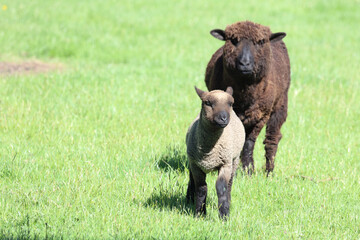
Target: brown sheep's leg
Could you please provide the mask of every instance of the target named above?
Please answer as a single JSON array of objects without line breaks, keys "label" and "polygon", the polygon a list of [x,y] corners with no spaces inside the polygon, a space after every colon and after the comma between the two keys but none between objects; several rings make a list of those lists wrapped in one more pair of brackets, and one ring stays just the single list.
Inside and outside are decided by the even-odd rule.
[{"label": "brown sheep's leg", "polygon": [[281,109],[276,112],[272,113],[269,120],[267,124],[266,132],[266,136],[264,142],[265,146],[266,168],[267,175],[271,172],[273,171],[274,167],[275,156],[277,151],[279,141],[281,140],[282,136],[280,129],[283,123],[285,122],[287,115],[286,107],[282,107]]},{"label": "brown sheep's leg", "polygon": [[250,139],[246,139],[244,145],[241,155],[242,166],[244,171],[248,170],[247,171],[250,176],[254,170],[253,149],[254,150],[255,141],[254,141]]},{"label": "brown sheep's leg", "polygon": [[206,175],[201,169],[194,164],[190,163],[190,167],[194,182],[195,196],[195,213],[198,215],[202,214],[206,215],[206,202],[207,192]]},{"label": "brown sheep's leg", "polygon": [[219,214],[222,219],[226,219],[229,214],[230,204],[231,195],[232,175],[232,167],[231,165],[229,166],[223,166],[219,171],[218,177],[216,183],[216,189],[218,197],[218,202]]},{"label": "brown sheep's leg", "polygon": [[193,178],[191,170],[189,170],[189,180],[187,192],[186,198],[188,203],[190,202],[192,203],[194,202],[195,188],[194,178]]},{"label": "brown sheep's leg", "polygon": [[256,140],[260,132],[269,118],[269,116],[264,116],[262,119],[257,122],[253,128],[245,128],[246,132],[246,138],[242,152],[241,157],[243,168],[245,170],[247,169],[249,176],[253,173],[254,169],[254,165],[253,152]]}]

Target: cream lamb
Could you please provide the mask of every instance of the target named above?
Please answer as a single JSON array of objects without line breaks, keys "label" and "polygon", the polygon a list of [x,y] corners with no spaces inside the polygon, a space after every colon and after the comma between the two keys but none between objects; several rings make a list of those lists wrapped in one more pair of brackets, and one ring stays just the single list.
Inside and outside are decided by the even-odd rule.
[{"label": "cream lamb", "polygon": [[186,137],[187,153],[189,160],[189,166],[190,178],[187,191],[187,200],[192,201],[195,199],[195,212],[198,214],[206,214],[206,199],[207,193],[206,174],[211,171],[218,170],[218,177],[216,183],[216,189],[218,197],[218,203],[220,218],[226,218],[229,214],[229,210],[231,198],[231,189],[234,176],[240,160],[240,156],[245,139],[245,131],[242,123],[233,110],[232,106],[234,102],[234,98],[232,97],[233,89],[229,86],[225,92],[221,90],[216,90],[209,92],[203,91],[195,87],[196,91],[202,102],[201,112],[191,125],[188,130]]}]

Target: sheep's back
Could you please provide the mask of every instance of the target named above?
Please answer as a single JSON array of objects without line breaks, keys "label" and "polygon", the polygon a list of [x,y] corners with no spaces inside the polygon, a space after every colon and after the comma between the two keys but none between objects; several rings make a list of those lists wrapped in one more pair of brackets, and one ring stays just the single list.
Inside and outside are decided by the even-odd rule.
[{"label": "sheep's back", "polygon": [[282,41],[277,41],[279,42],[272,43],[272,73],[276,75],[277,76],[274,76],[272,80],[277,87],[278,90],[280,90],[280,94],[283,92],[287,92],[288,89],[290,84],[290,62],[287,49],[285,43]]},{"label": "sheep's back", "polygon": [[206,85],[209,90],[222,89],[222,84],[221,84],[223,76],[223,50],[224,46],[222,46],[213,54],[207,66],[205,76],[205,81]]}]

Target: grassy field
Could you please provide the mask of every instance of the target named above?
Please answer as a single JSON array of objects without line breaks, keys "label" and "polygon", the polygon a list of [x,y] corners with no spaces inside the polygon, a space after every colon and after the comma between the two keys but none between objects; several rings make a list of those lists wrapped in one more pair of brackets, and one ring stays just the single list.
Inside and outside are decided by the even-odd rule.
[{"label": "grassy field", "polygon": [[[60,70],[44,74],[23,74],[0,76],[0,239],[206,239],[360,239],[360,30],[360,0],[266,1],[140,1],[136,0],[108,1],[92,0],[34,1],[6,0],[0,2],[0,62],[18,62],[35,60],[60,66]],[[274,174],[267,179],[261,168],[264,164],[263,131],[255,147],[255,161],[256,173],[250,178],[240,172],[234,181],[230,219],[226,222],[219,221],[215,188],[216,173],[208,176],[208,215],[204,218],[194,218],[193,206],[185,204],[188,171],[186,165],[185,136],[187,128],[200,109],[200,103],[193,88],[194,84],[205,90],[204,75],[206,65],[212,54],[223,43],[211,37],[209,30],[223,27],[234,22],[247,19],[270,26],[274,32],[283,31],[288,34],[284,40],[288,47],[292,68],[292,80],[289,96],[289,116],[282,129],[283,138],[279,146]]]}]

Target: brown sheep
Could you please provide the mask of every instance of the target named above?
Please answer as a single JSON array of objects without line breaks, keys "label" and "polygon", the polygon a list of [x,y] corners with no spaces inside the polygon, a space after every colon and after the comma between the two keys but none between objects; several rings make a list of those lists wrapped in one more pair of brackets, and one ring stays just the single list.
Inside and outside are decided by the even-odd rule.
[{"label": "brown sheep", "polygon": [[208,90],[220,89],[223,90],[228,86],[232,86],[234,90],[233,98],[235,99],[234,110],[243,123],[246,131],[246,139],[241,158],[243,169],[247,169],[250,175],[254,169],[253,153],[255,142],[262,128],[267,124],[265,142],[266,170],[268,175],[274,168],[274,160],[279,142],[282,136],[280,130],[287,117],[288,95],[288,91],[290,83],[290,63],[286,47],[282,39],[287,35],[282,32],[276,33],[272,33],[268,27],[248,21],[234,23],[226,27],[225,31],[218,29],[210,31],[211,35],[218,39],[225,41],[225,44],[214,53],[207,66],[205,80]]},{"label": "brown sheep", "polygon": [[206,214],[206,198],[207,194],[206,175],[208,172],[218,170],[218,178],[216,182],[216,187],[218,198],[219,213],[221,218],[226,218],[229,213],[231,190],[233,179],[240,160],[240,155],[245,139],[245,131],[243,125],[240,120],[236,115],[232,108],[234,101],[232,95],[233,91],[230,86],[226,91],[215,90],[210,92],[205,92],[196,88],[196,92],[202,101],[202,107],[199,115],[189,127],[186,137],[187,153],[189,160],[189,166],[190,178],[187,192],[187,196],[188,201],[193,201],[195,196],[196,214],[202,213]]}]

